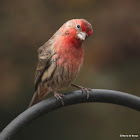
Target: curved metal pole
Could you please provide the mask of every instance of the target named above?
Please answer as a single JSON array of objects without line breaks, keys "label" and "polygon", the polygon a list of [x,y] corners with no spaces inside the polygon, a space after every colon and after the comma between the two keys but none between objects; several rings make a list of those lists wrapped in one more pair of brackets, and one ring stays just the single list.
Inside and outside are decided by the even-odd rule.
[{"label": "curved metal pole", "polygon": [[91,89],[93,90],[89,91],[89,98],[87,99],[87,95],[78,90],[64,96],[64,105],[62,105],[61,101],[58,100],[54,97],[49,98],[44,100],[37,104],[26,110],[18,116],[10,123],[6,126],[0,134],[0,140],[8,140],[10,139],[21,130],[26,126],[28,125],[34,120],[46,114],[47,113],[62,107],[74,104],[90,102],[96,102],[109,103],[116,104],[131,108],[135,110],[140,111],[140,97],[139,97],[129,94],[122,92],[110,90],[98,89]]}]

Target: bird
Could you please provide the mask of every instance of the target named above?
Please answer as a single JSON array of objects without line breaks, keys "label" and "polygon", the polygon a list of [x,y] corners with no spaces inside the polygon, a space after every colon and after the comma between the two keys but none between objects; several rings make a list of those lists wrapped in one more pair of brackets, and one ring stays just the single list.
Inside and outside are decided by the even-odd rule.
[{"label": "bird", "polygon": [[87,20],[83,19],[71,19],[73,20],[69,20],[61,26],[51,38],[42,46],[38,49],[38,62],[35,74],[35,82],[34,80],[35,88],[35,92],[29,105],[29,107],[30,107],[37,103],[41,101],[51,92],[53,92],[55,97],[59,100],[61,100],[62,104],[64,104],[63,99],[64,95],[59,93],[58,91],[66,90],[69,86],[73,86],[78,88],[82,90],[84,92],[85,90],[87,94],[87,98],[89,97],[88,90],[90,90],[89,88],[85,88],[81,86],[74,84],[73,83],[77,76],[81,68],[83,63],[84,53],[83,42],[93,33],[93,29],[92,26]]}]

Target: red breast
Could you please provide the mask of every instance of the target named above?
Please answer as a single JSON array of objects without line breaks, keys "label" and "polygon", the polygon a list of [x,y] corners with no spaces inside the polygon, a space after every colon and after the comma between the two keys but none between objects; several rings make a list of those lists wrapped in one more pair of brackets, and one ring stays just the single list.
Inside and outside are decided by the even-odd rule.
[{"label": "red breast", "polygon": [[73,70],[76,71],[74,70],[79,70],[79,68],[81,65],[83,61],[84,51],[83,47],[82,46],[82,42],[77,39],[78,38],[73,38],[73,36],[62,36],[58,38],[57,39],[54,47],[54,51],[57,53],[56,58],[56,60],[59,56],[60,58],[57,64],[59,66],[63,65],[63,63],[65,63],[70,66],[71,65],[73,65]]}]

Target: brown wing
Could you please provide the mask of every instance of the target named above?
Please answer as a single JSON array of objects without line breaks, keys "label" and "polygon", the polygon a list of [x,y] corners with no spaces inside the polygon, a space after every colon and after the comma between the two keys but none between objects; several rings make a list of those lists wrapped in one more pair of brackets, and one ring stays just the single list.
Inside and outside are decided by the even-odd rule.
[{"label": "brown wing", "polygon": [[38,49],[38,61],[37,68],[35,74],[35,79],[34,84],[35,82],[35,89],[36,91],[39,83],[40,83],[42,76],[44,73],[49,67],[51,64],[52,59],[51,61],[51,59],[54,54],[55,56],[55,53],[51,50],[54,50],[50,47],[54,47],[50,45],[48,41],[47,43],[46,43]]},{"label": "brown wing", "polygon": [[[52,57],[57,53],[53,51],[54,49],[53,50],[54,45],[53,47],[53,42],[55,42],[55,40],[57,37],[57,35],[58,37],[61,33],[59,29],[51,38],[51,39],[38,49],[38,62],[36,71],[35,76],[35,90],[37,89],[38,85],[39,84],[44,73],[45,72],[46,79],[50,77],[49,76],[51,76],[52,74],[50,73],[53,73],[55,67],[52,64],[52,60],[53,62]],[[46,74],[47,73],[48,76],[47,77]],[[47,72],[48,70],[48,74]]]}]

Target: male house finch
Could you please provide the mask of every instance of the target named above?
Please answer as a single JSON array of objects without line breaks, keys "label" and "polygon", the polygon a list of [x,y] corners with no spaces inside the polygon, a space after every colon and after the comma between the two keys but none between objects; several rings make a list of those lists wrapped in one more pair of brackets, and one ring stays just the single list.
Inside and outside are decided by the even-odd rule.
[{"label": "male house finch", "polygon": [[[84,40],[89,36],[91,35],[93,31],[90,23],[84,19],[73,19],[68,21],[64,24],[62,26],[45,44],[38,49],[38,63],[35,75],[35,93],[30,103],[29,107],[33,105],[42,100],[46,95],[52,91],[54,92],[54,96],[58,99],[60,99],[63,104],[62,96],[64,95],[58,93],[59,90],[63,90],[70,86],[71,85],[81,89],[82,91],[86,91],[86,93],[88,89],[77,85],[72,84],[72,83],[75,79],[81,67],[83,62],[84,50],[82,45]],[[87,96],[88,98],[88,93]]]}]

